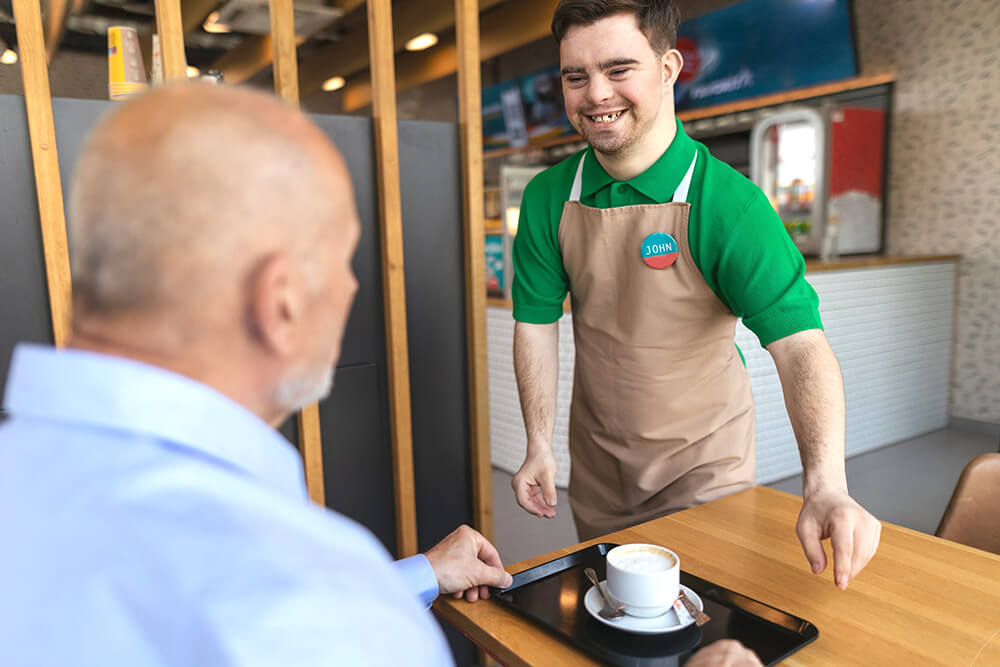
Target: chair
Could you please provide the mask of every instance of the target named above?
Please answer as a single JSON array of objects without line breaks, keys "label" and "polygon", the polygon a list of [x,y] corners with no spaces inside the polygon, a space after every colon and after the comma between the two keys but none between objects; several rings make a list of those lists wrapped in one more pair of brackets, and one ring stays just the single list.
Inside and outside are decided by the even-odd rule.
[{"label": "chair", "polygon": [[964,469],[935,534],[939,537],[984,550],[1000,555],[1000,453],[986,453],[976,457]]}]

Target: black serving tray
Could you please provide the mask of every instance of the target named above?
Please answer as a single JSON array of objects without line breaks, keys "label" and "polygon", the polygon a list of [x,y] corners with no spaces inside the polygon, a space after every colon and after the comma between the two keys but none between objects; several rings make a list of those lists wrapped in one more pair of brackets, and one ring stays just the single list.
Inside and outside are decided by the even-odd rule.
[{"label": "black serving tray", "polygon": [[584,607],[584,598],[591,585],[583,573],[584,568],[592,566],[602,581],[605,576],[605,556],[616,544],[602,543],[578,551],[514,575],[511,587],[494,591],[494,599],[522,614],[606,664],[618,666],[664,667],[684,664],[697,649],[720,639],[736,639],[755,652],[765,665],[774,665],[819,637],[817,628],[809,622],[682,571],[680,581],[701,596],[711,621],[700,628],[693,625],[679,631],[657,635],[639,635],[612,628],[593,619]]}]

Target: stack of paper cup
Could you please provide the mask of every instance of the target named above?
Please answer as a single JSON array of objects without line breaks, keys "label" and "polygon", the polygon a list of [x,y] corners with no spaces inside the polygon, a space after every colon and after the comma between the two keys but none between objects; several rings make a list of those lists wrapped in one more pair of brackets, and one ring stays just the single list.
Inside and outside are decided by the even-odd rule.
[{"label": "stack of paper cup", "polygon": [[128,27],[113,26],[108,28],[109,82],[109,92],[111,100],[121,100],[144,90],[148,87],[138,36],[135,29]]}]

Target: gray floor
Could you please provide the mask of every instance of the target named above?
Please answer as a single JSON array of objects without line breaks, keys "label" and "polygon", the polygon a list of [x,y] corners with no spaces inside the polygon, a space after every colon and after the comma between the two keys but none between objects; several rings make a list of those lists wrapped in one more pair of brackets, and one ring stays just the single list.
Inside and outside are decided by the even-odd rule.
[{"label": "gray floor", "polygon": [[[934,533],[963,467],[978,454],[997,450],[998,436],[950,428],[851,458],[847,463],[848,482],[852,495],[879,519],[923,532]],[[495,541],[506,565],[577,543],[577,539],[565,490],[558,490],[557,516],[548,520],[529,515],[516,505],[510,485],[511,475],[494,467],[493,482]],[[797,494],[801,494],[801,475],[769,484],[774,488]]]}]

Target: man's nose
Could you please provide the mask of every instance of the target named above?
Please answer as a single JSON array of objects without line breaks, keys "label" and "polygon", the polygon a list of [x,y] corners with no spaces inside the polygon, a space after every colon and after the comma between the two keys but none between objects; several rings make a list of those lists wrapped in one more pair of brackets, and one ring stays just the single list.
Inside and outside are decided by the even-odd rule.
[{"label": "man's nose", "polygon": [[588,102],[593,105],[597,105],[611,98],[613,94],[613,89],[608,80],[602,76],[596,76],[591,78],[588,85],[587,94]]}]

